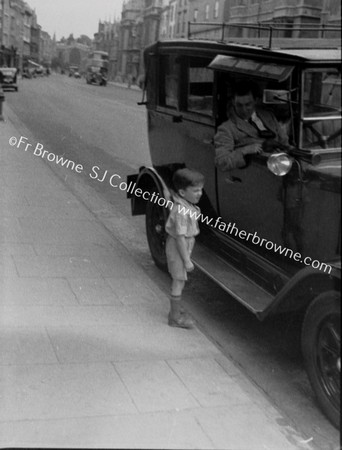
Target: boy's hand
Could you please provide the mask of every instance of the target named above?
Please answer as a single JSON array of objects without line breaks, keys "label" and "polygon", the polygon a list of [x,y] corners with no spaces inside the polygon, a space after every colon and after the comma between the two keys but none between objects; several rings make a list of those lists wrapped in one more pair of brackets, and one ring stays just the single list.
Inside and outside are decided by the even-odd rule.
[{"label": "boy's hand", "polygon": [[192,262],[191,261],[191,260],[187,261],[185,263],[185,268],[187,272],[189,272],[193,271],[195,267],[194,266]]}]

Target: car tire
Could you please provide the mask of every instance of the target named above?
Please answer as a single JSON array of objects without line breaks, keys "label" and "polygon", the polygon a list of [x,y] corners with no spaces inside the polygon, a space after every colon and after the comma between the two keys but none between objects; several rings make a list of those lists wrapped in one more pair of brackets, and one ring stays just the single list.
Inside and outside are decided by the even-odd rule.
[{"label": "car tire", "polygon": [[339,293],[335,291],[329,291],[318,296],[308,307],[304,320],[302,330],[302,349],[307,373],[318,402],[322,410],[335,427],[339,428],[340,424],[340,375],[341,369],[340,346],[340,340],[341,328],[340,324],[341,314],[341,309]]},{"label": "car tire", "polygon": [[145,219],[146,231],[147,239],[151,255],[157,267],[166,272],[167,272],[167,265],[165,249],[166,238],[167,236],[165,229],[165,225],[167,218],[167,210],[163,207],[148,200],[146,207],[146,215]]}]

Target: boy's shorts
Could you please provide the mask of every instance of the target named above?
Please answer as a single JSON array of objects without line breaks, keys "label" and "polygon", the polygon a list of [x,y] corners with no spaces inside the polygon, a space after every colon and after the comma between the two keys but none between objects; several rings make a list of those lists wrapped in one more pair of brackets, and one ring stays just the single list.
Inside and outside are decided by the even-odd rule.
[{"label": "boy's shorts", "polygon": [[[176,239],[169,235],[168,236],[166,242],[166,253],[168,268],[168,270],[171,275],[172,279],[176,280],[185,281],[188,279],[187,272],[185,268],[184,262],[178,250],[177,246]],[[192,252],[195,242],[195,237],[190,237],[186,239],[186,244],[189,255],[190,256]]]}]

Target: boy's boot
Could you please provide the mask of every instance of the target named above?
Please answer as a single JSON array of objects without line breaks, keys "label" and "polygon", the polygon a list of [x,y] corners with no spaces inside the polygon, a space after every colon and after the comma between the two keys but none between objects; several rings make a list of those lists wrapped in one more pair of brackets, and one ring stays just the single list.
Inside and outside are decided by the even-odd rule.
[{"label": "boy's boot", "polygon": [[169,326],[184,328],[193,328],[194,323],[189,314],[184,311],[182,307],[181,301],[181,297],[176,297],[172,296],[170,302],[170,312],[168,318],[168,322]]}]

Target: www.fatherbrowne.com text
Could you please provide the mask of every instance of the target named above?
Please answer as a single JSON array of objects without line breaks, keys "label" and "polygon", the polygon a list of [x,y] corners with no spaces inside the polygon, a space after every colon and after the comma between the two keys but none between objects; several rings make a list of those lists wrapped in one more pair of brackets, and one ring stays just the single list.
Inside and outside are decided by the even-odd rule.
[{"label": "www.fatherbrowne.com text", "polygon": [[[264,238],[259,237],[256,231],[253,233],[240,230],[235,223],[225,223],[221,217],[214,218],[206,216],[196,211],[188,209],[186,207],[178,205],[179,211],[182,214],[187,215],[208,226],[216,228],[220,231],[234,236],[278,254],[283,255],[295,261],[330,274],[332,270],[331,266],[309,257],[303,257],[301,253],[295,252],[291,249],[275,243]],[[166,199],[155,192],[145,191],[136,187],[136,183],[131,182],[128,184],[124,182],[119,174],[110,174],[108,170],[102,171],[99,166],[94,165],[88,175],[92,179],[102,183],[107,181],[112,188],[118,189],[138,198],[157,204],[170,210],[175,206],[171,199]],[[44,149],[43,144],[37,143],[35,147],[29,143],[27,138],[22,135],[19,139],[13,136],[9,140],[9,144],[13,147],[19,148],[25,151],[31,151],[34,155],[80,174],[84,171],[84,166],[68,159],[62,155],[57,155]]]}]

